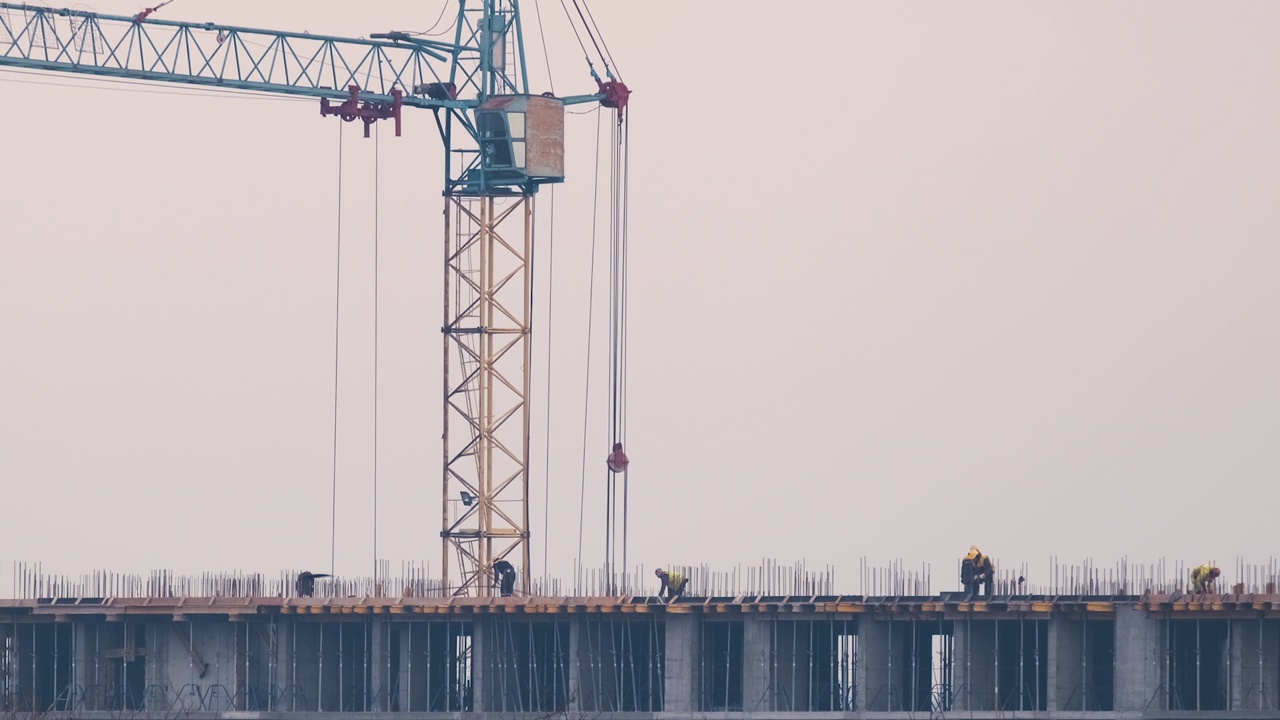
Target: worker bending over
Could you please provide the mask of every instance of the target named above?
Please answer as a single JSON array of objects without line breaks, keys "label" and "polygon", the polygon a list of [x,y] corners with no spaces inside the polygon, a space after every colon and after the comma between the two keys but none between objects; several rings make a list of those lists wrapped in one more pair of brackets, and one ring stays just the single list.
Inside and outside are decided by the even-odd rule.
[{"label": "worker bending over", "polygon": [[961,579],[965,592],[971,597],[979,594],[981,588],[983,597],[991,597],[993,592],[994,576],[994,569],[993,562],[975,546],[971,546],[962,563],[961,572]]},{"label": "worker bending over", "polygon": [[492,566],[495,584],[499,587],[501,597],[508,597],[513,595],[514,586],[516,578],[516,572],[513,566],[507,560],[500,560]]},{"label": "worker bending over", "polygon": [[315,588],[315,579],[320,578],[331,577],[327,574],[317,574],[307,571],[299,573],[295,581],[295,592],[298,597],[313,597]]},{"label": "worker bending over", "polygon": [[1204,564],[1194,568],[1191,572],[1191,584],[1193,593],[1214,593],[1214,582],[1221,574],[1219,568],[1208,564]]},{"label": "worker bending over", "polygon": [[659,592],[659,598],[669,602],[682,595],[687,584],[687,578],[680,573],[674,570],[669,572],[660,568],[655,570],[655,574],[661,581],[661,586]]}]

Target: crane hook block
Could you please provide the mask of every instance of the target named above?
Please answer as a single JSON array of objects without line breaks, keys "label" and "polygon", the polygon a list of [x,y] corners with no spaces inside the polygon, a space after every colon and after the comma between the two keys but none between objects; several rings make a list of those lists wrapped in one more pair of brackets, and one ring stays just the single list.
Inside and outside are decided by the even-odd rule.
[{"label": "crane hook block", "polygon": [[321,98],[321,116],[338,115],[343,121],[350,122],[360,118],[364,124],[364,138],[370,137],[370,126],[379,119],[395,119],[395,136],[401,136],[401,113],[403,92],[397,88],[391,90],[393,101],[389,103],[385,102],[361,101],[361,88],[355,84],[348,87],[350,96],[340,104],[332,104],[328,98]]},{"label": "crane hook block", "polygon": [[598,81],[599,92],[603,97],[600,102],[604,107],[615,108],[619,110],[619,119],[621,120],[629,99],[631,92],[627,86],[621,81]]}]

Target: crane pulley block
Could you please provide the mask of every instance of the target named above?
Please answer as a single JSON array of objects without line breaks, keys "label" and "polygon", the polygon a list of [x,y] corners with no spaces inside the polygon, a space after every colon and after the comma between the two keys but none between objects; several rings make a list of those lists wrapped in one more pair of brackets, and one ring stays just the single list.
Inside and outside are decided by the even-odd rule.
[{"label": "crane pulley block", "polygon": [[350,96],[340,104],[333,105],[328,98],[321,98],[321,116],[338,115],[343,121],[350,122],[360,119],[364,124],[364,137],[370,137],[370,128],[375,121],[385,119],[395,119],[395,136],[401,136],[402,91],[397,88],[391,90],[393,102],[361,101],[361,88],[357,85],[352,85],[348,88]]},{"label": "crane pulley block", "polygon": [[616,80],[604,81],[597,80],[600,95],[604,96],[600,100],[601,106],[618,109],[620,122],[628,102],[631,92],[625,83]]}]

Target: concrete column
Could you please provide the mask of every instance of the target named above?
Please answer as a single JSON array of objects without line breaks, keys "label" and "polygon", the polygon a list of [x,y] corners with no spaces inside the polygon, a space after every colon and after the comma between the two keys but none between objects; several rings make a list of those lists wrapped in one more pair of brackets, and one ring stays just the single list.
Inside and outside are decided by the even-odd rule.
[{"label": "concrete column", "polygon": [[[148,625],[146,637],[147,644],[145,662],[147,684],[162,688],[167,699],[177,707],[185,708],[190,699],[190,694],[184,692],[191,679],[189,655],[177,636],[177,632],[185,632],[186,624],[167,620],[161,620]],[[125,637],[124,644],[128,644],[128,635],[134,631],[132,622],[120,622],[119,627]],[[104,654],[110,651],[111,643],[105,643],[102,647]],[[115,633],[107,633],[104,627],[104,639]]]},{"label": "concrete column", "polygon": [[[91,621],[77,620],[69,623],[72,634],[72,686],[68,710],[95,710],[93,692],[93,665],[94,661],[93,626]],[[0,653],[3,652],[4,644],[2,631],[0,631]],[[0,697],[0,707],[3,707],[3,699]]]},{"label": "concrete column", "polygon": [[1155,697],[1158,692],[1162,692],[1161,681],[1163,670],[1163,659],[1161,631],[1156,620],[1149,617],[1146,613],[1128,605],[1118,604],[1116,608],[1115,712],[1142,712],[1150,702],[1152,709],[1162,709],[1164,705],[1163,699]]},{"label": "concrete column", "polygon": [[580,667],[582,659],[580,650],[581,636],[581,618],[577,616],[570,616],[569,621],[568,677],[568,703],[567,710],[571,713],[579,713],[583,707],[582,696],[581,673]]},{"label": "concrete column", "polygon": [[389,697],[390,689],[389,665],[388,630],[386,619],[374,617],[369,620],[368,629],[370,633],[370,676],[369,711],[388,711],[390,707]]},{"label": "concrete column", "polygon": [[309,712],[320,710],[322,686],[321,677],[324,668],[321,656],[321,623],[314,621],[304,622],[296,617],[289,620],[289,675],[292,682],[286,705],[288,711]]},{"label": "concrete column", "polygon": [[1234,620],[1231,630],[1231,686],[1232,710],[1273,710],[1276,706],[1276,691],[1280,683],[1280,622],[1259,620]]},{"label": "concrete column", "polygon": [[493,629],[492,622],[487,618],[478,618],[474,620],[472,642],[472,711],[477,713],[486,711],[488,702],[486,682],[488,678],[487,666],[490,660],[487,655],[490,636]]},{"label": "concrete column", "polygon": [[889,709],[890,699],[890,622],[867,617],[858,621],[858,655],[855,670],[855,692],[857,709],[861,711],[885,711]]},{"label": "concrete column", "polygon": [[278,618],[273,618],[271,622],[264,627],[265,638],[263,643],[266,666],[264,670],[266,679],[265,696],[261,701],[263,706],[272,711],[280,711],[284,690],[289,686],[287,659],[288,659],[285,626]]},{"label": "concrete column", "polygon": [[699,688],[698,666],[699,652],[698,644],[699,618],[690,615],[668,614],[665,619],[665,653],[664,710],[668,713],[692,713],[699,710],[698,692]]},{"label": "concrete column", "polygon": [[743,708],[746,713],[772,709],[768,696],[771,686],[771,667],[772,649],[771,617],[747,616],[744,620],[743,645],[744,670],[743,687]]},{"label": "concrete column", "polygon": [[302,702],[302,690],[299,682],[298,663],[299,659],[298,636],[298,621],[296,617],[277,619],[278,674],[282,690],[278,703],[274,709],[279,712],[305,711],[311,709]]},{"label": "concrete column", "polygon": [[977,621],[965,619],[955,621],[955,663],[954,676],[957,693],[955,710],[995,710],[995,623],[991,621]]},{"label": "concrete column", "polygon": [[1082,622],[1054,616],[1049,622],[1048,629],[1047,678],[1048,708],[1052,710],[1079,710],[1083,708],[1084,699],[1083,694],[1083,657],[1084,647]]},{"label": "concrete column", "polygon": [[397,688],[396,701],[397,709],[401,711],[421,711],[427,709],[422,707],[411,707],[412,659],[411,641],[413,622],[397,622],[390,624],[390,631],[399,637],[398,645],[393,645],[397,650],[397,661],[399,670],[395,683]]}]

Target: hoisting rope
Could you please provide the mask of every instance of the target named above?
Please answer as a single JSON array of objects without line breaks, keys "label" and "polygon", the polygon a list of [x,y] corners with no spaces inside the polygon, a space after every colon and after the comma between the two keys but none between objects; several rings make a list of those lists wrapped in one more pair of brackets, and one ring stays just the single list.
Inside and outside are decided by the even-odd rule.
[{"label": "hoisting rope", "polygon": [[[618,110],[619,122],[613,124],[611,221],[612,289],[611,335],[612,356],[611,381],[611,447],[623,449],[626,445],[628,272],[627,224],[628,206],[628,126]],[[615,483],[618,476],[622,478],[622,493],[621,568],[625,576],[628,569],[629,503],[629,465],[624,452],[620,472],[613,468]]]},{"label": "hoisting rope", "polygon": [[338,423],[339,411],[338,399],[339,387],[340,307],[342,240],[342,192],[343,170],[343,123],[338,123],[338,166],[336,250],[335,275],[334,372],[332,459],[331,539],[331,558],[330,575],[334,575],[336,563],[336,523],[337,489]]},{"label": "hoisting rope", "polygon": [[375,149],[373,222],[374,265],[373,300],[373,365],[372,476],[373,534],[372,545],[374,570],[373,575],[375,592],[381,593],[378,587],[379,578],[377,545],[378,541],[378,470],[379,368],[379,275],[380,264],[379,241],[380,155],[380,125],[376,123],[374,129]]},{"label": "hoisting rope", "polygon": [[599,36],[599,45],[603,47],[603,57],[606,61],[606,71],[609,72],[611,65],[613,73],[616,73],[616,79],[621,80],[621,72],[613,58],[605,40],[591,12],[586,0],[582,0],[583,7],[586,7],[586,14],[590,21],[590,29],[594,27],[594,34]]},{"label": "hoisting rope", "polygon": [[591,25],[584,16],[578,0],[572,0],[574,6],[588,36],[596,50],[597,54],[605,66],[606,74],[611,80],[614,77],[611,71],[609,63],[605,55],[601,50],[599,42],[592,31]]},{"label": "hoisting rope", "polygon": [[574,32],[589,68],[591,76],[599,82],[599,77],[595,70],[595,67],[579,32],[577,25],[573,20],[573,18],[564,0],[560,0],[560,4],[564,10],[570,25]]},{"label": "hoisting rope", "polygon": [[[546,401],[544,463],[544,488],[543,503],[544,507],[543,548],[543,573],[549,573],[549,509],[551,505],[550,465],[551,445],[551,407],[554,394],[552,390],[552,321],[554,316],[553,293],[556,284],[554,272],[555,206],[555,184],[550,187],[550,214],[548,232],[547,312],[546,347]],[[534,5],[546,68],[549,88],[554,96],[555,91],[539,1],[535,0]]]},{"label": "hoisting rope", "polygon": [[[618,123],[611,123],[610,183],[610,401],[609,436],[613,451],[607,472],[608,515],[613,526],[608,541],[608,560],[611,576],[618,560],[619,544],[621,553],[621,571],[624,582],[628,571],[629,499],[629,463],[624,450],[626,443],[626,384],[627,290],[627,236],[626,229],[627,207],[626,126],[623,114],[617,110]],[[621,505],[619,509],[618,479],[621,479]],[[612,459],[619,452],[622,456],[616,464]],[[618,523],[620,509],[620,542]]]},{"label": "hoisting rope", "polygon": [[[575,573],[575,593],[579,592],[578,581],[582,575],[581,570],[583,555],[583,538],[585,522],[585,506],[589,426],[592,333],[594,310],[595,261],[597,244],[597,214],[599,205],[600,127],[600,118],[598,114],[597,123],[595,165],[595,179],[593,183],[593,192],[591,234],[591,249],[588,297],[587,334],[587,346],[585,366],[585,379],[581,479],[579,498],[579,527],[577,561],[580,570]],[[606,541],[610,537],[609,514],[606,512]],[[608,547],[606,543],[606,559],[608,556]]]}]

